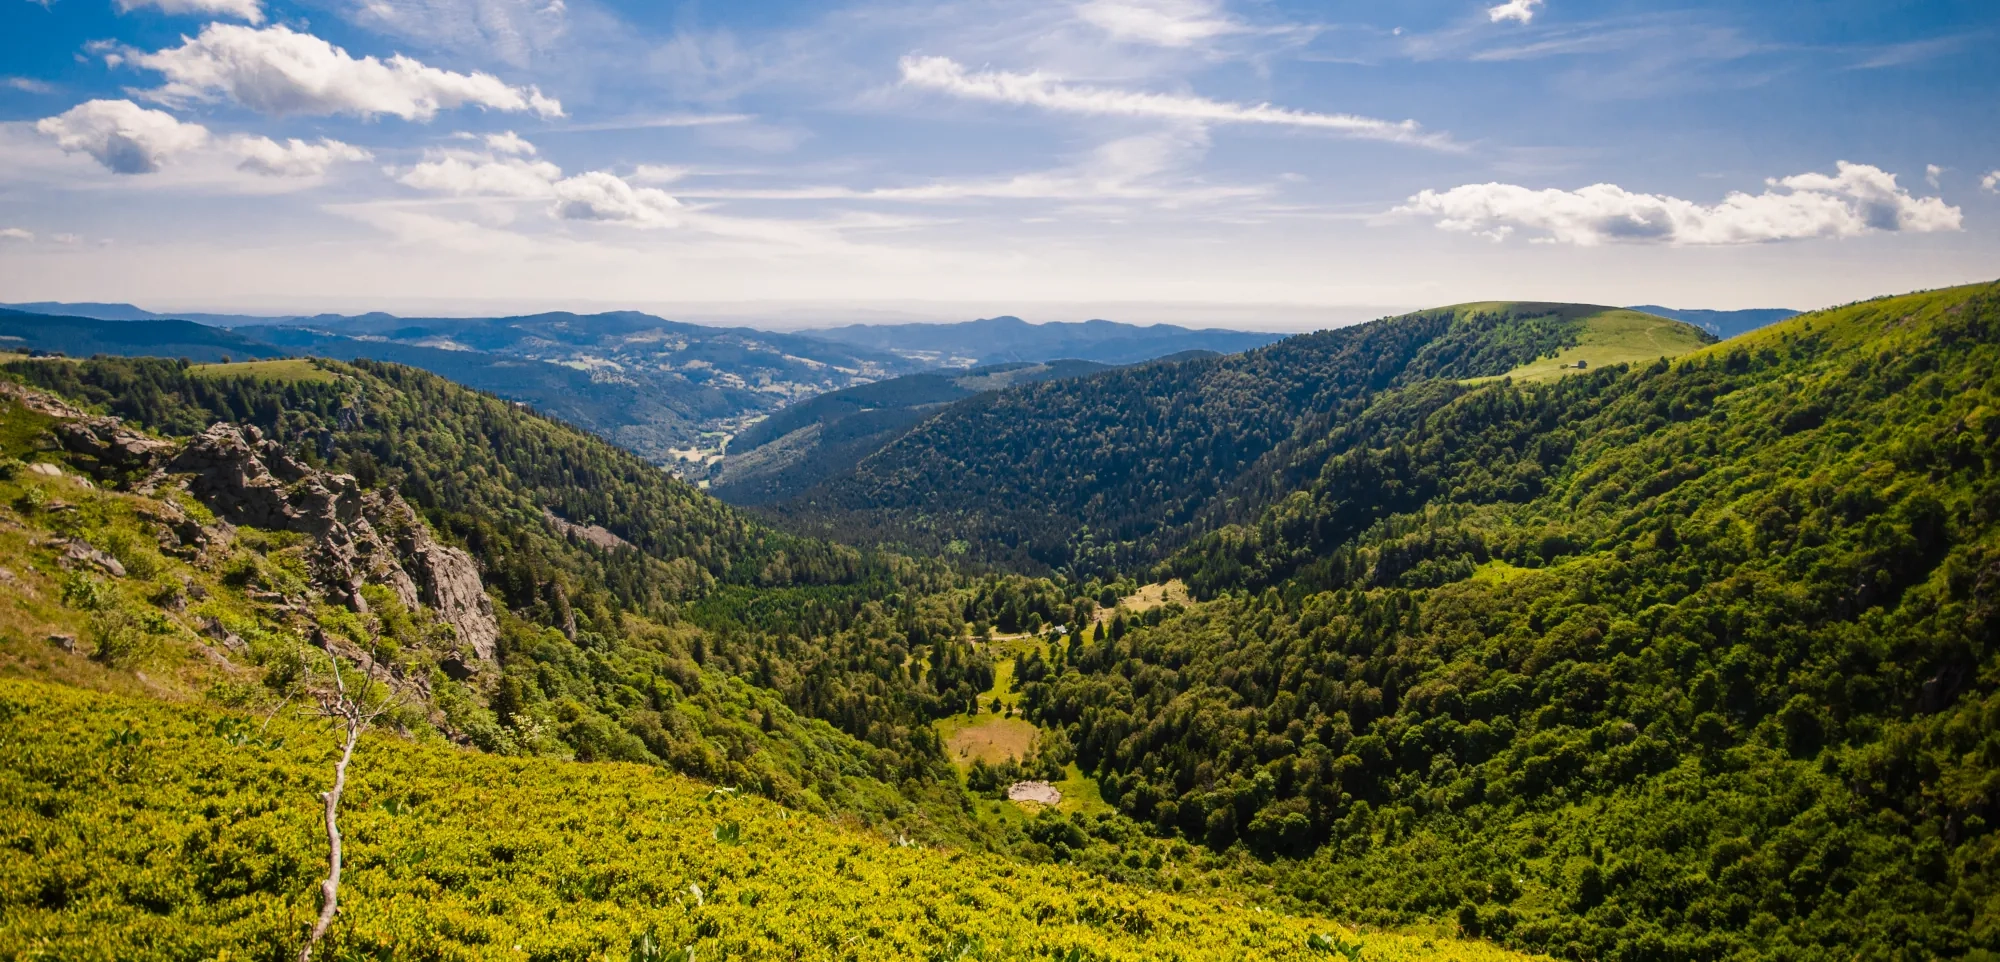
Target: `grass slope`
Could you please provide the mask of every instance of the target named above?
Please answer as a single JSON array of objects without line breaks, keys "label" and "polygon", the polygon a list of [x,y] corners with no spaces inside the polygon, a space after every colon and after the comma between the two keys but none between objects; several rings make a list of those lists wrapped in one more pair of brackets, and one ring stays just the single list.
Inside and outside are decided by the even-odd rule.
[{"label": "grass slope", "polygon": [[1700,329],[1680,321],[1623,309],[1608,309],[1583,319],[1583,327],[1577,343],[1550,357],[1541,358],[1507,372],[1505,376],[1524,381],[1551,380],[1577,371],[1579,362],[1598,368],[1619,364],[1641,365],[1665,357],[1673,357],[1702,349],[1711,340]]},{"label": "grass slope", "polygon": [[273,360],[192,365],[189,370],[193,376],[204,378],[244,378],[281,384],[304,383],[334,383],[337,376],[306,359]]},{"label": "grass slope", "polygon": [[[1351,944],[1357,938],[1329,923],[1200,898],[1111,886],[1068,869],[1025,866],[994,857],[904,847],[640,766],[497,758],[371,735],[357,753],[345,801],[346,865],[339,918],[318,956],[329,961],[371,958],[577,960],[625,956],[642,933],[704,959],[1306,959],[1338,957],[1310,942],[1317,935]],[[312,887],[325,859],[315,794],[328,780],[335,745],[327,733],[280,714],[259,737],[259,719],[9,679],[0,683],[0,837],[0,957],[26,959],[287,958],[299,944],[313,911]],[[1370,934],[1358,937],[1369,960],[1500,960],[1520,957],[1485,945]]]}]

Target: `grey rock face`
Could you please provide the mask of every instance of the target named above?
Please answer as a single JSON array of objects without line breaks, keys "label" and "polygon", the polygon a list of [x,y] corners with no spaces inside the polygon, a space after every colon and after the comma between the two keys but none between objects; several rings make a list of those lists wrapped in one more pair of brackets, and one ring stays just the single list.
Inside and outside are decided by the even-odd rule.
[{"label": "grey rock face", "polygon": [[16,385],[0,385],[0,395],[14,398],[31,410],[61,419],[54,428],[58,439],[68,453],[89,458],[93,473],[101,480],[111,480],[124,475],[151,471],[172,451],[173,444],[126,428],[118,418],[92,415],[48,394]]},{"label": "grey rock face", "polygon": [[328,596],[360,612],[367,609],[360,588],[369,583],[387,586],[406,607],[428,606],[454,630],[479,662],[494,661],[499,632],[496,614],[471,557],[466,552],[438,543],[411,507],[393,492],[364,492],[351,475],[323,472],[295,459],[278,444],[263,438],[256,430],[219,422],[197,437],[166,466],[169,471],[190,474],[189,489],[222,519],[238,525],[299,532],[316,539],[311,564],[315,582]]}]

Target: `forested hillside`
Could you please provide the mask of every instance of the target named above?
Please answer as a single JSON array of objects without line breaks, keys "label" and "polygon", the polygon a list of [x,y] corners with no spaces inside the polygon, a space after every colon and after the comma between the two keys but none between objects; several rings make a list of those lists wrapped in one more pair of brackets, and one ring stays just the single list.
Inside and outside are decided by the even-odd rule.
[{"label": "forested hillside", "polygon": [[950,403],[984,392],[1044,381],[1085,376],[1107,370],[1110,366],[1090,361],[1060,360],[1044,363],[1014,363],[975,368],[960,372],[932,372],[913,374],[823,394],[788,407],[751,426],[730,440],[727,455],[715,468],[713,492],[733,504],[756,505],[789,498],[838,473],[843,472]]},{"label": "forested hillside", "polygon": [[[289,523],[301,531],[235,536],[227,528],[192,536],[203,549],[185,559],[145,547],[156,540],[184,551],[172,519],[196,508],[164,505],[146,471],[67,447],[77,421],[7,404],[3,518],[28,534],[7,549],[16,573],[48,603],[6,638],[14,659],[60,674],[97,661],[158,674],[190,658],[247,656],[277,696],[293,677],[282,669],[301,639],[332,632],[364,650],[387,642],[385,659],[438,692],[429,723],[445,736],[493,751],[654,762],[814,808],[927,825],[933,834],[963,835],[958,789],[926,723],[957,710],[990,683],[988,662],[964,641],[962,614],[978,593],[942,567],[775,533],[595,437],[419,371],[380,363],[286,362],[291,376],[231,376],[231,370],[146,359],[14,361],[4,373],[112,412],[171,437],[192,435],[220,419],[254,430],[298,467],[269,469],[338,491],[342,482],[313,472],[346,471],[361,495],[403,498],[442,540],[466,549],[499,614],[492,670],[463,682],[444,673],[453,654],[423,641],[424,614],[410,621],[360,605],[356,622],[314,567],[327,548],[310,523],[239,520],[240,530]],[[119,663],[115,627],[133,620],[159,629],[161,665]],[[226,613],[177,610],[193,589],[159,587],[174,579],[231,602]],[[223,653],[201,637],[272,637],[270,650]],[[121,559],[120,575],[69,559],[67,545]],[[81,638],[53,664],[41,636]],[[107,487],[72,490],[59,475],[93,473]],[[53,476],[23,469],[23,462],[51,465]]]},{"label": "forested hillside", "polygon": [[1592,319],[1615,310],[1584,305],[1488,303],[1433,310],[1295,338],[1242,355],[1148,366],[969,399],[913,430],[848,473],[773,509],[777,515],[849,541],[882,540],[932,552],[961,541],[978,557],[1084,575],[1149,564],[1174,534],[1263,458],[1296,436],[1310,437],[1361,412],[1376,393],[1396,385],[1501,374],[1579,343]]},{"label": "forested hillside", "polygon": [[1024,688],[1030,719],[1064,731],[1113,804],[1161,832],[1220,849],[1238,844],[1277,860],[1280,891],[1345,917],[1388,923],[1454,918],[1465,932],[1579,959],[1984,958],[2000,949],[2000,688],[2000,285],[1980,285],[1808,314],[1672,362],[1581,372],[1552,382],[1426,383],[1390,388],[1273,470],[1285,494],[1250,520],[1206,534],[1166,563],[1211,601],[1165,621],[1071,643]]}]

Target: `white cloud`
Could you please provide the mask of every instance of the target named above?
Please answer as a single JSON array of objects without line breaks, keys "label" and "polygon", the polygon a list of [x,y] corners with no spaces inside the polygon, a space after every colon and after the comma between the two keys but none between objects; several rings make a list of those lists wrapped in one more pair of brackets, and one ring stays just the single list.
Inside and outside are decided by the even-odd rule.
[{"label": "white cloud", "polygon": [[675,226],[679,221],[680,202],[658,188],[636,187],[616,176],[603,171],[591,171],[559,181],[553,185],[557,199],[554,213],[563,219],[605,221],[646,228]]},{"label": "white cloud", "polygon": [[1444,191],[1425,190],[1391,213],[1433,217],[1440,228],[1503,239],[1517,229],[1540,232],[1539,241],[1591,246],[1607,243],[1661,243],[1690,246],[1757,243],[1821,237],[1850,237],[1875,232],[1928,232],[1961,230],[1962,212],[1937,198],[1916,198],[1897,185],[1895,176],[1872,166],[1839,162],[1837,174],[1808,173],[1769,181],[1764,194],[1731,193],[1720,204],[1708,205],[1668,196],[1634,193],[1612,184],[1598,184],[1573,191],[1539,190],[1499,183],[1467,185]]},{"label": "white cloud", "polygon": [[521,200],[552,199],[550,214],[558,219],[600,221],[646,228],[678,226],[682,206],[676,198],[657,188],[635,186],[628,180],[604,171],[591,171],[567,177],[555,163],[518,156],[443,151],[401,173],[399,182],[418,189],[464,197],[491,197]]},{"label": "white cloud", "polygon": [[1038,107],[1054,111],[1086,115],[1140,117],[1202,123],[1235,123],[1273,125],[1330,130],[1356,137],[1451,149],[1451,143],[1445,135],[1424,133],[1414,121],[1395,122],[1353,115],[1308,112],[1264,104],[1245,104],[1217,101],[1198,97],[1124,91],[1067,84],[1048,74],[987,71],[973,74],[948,57],[906,56],[900,61],[903,83],[968,99]]},{"label": "white cloud", "polygon": [[170,157],[205,146],[209,139],[209,130],[198,124],[182,122],[164,111],[145,109],[128,100],[91,100],[55,117],[46,118],[36,123],[36,130],[52,138],[66,152],[89,154],[110,171],[120,174],[154,173]]},{"label": "white cloud", "polygon": [[260,0],[116,0],[116,5],[122,13],[141,7],[150,7],[170,15],[207,15],[235,17],[254,24],[263,22],[265,17]]},{"label": "white cloud", "polygon": [[642,183],[663,184],[674,183],[684,179],[693,172],[690,168],[682,166],[641,164],[637,166],[629,179]]},{"label": "white cloud", "polygon": [[1488,8],[1487,12],[1491,22],[1497,23],[1510,20],[1525,24],[1531,22],[1538,8],[1543,4],[1544,0],[1507,0],[1507,2]]},{"label": "white cloud", "polygon": [[0,240],[29,242],[34,240],[35,236],[32,232],[21,228],[9,227],[0,230]]},{"label": "white cloud", "polygon": [[1982,188],[1990,192],[2000,192],[2000,168],[1988,173],[1982,178],[1981,183]]},{"label": "white cloud", "polygon": [[244,135],[229,139],[228,149],[242,157],[240,169],[267,176],[286,177],[315,177],[324,174],[327,168],[337,163],[366,161],[373,158],[370,152],[346,143],[324,138],[312,144],[292,137],[282,144],[263,136]]},{"label": "white cloud", "polygon": [[460,196],[491,196],[515,198],[544,198],[553,196],[553,183],[562,177],[561,169],[550,162],[512,157],[477,157],[452,154],[431,159],[413,166],[398,177],[399,182],[418,189]]},{"label": "white cloud", "polygon": [[81,236],[73,233],[59,233],[51,236],[51,240],[58,244],[67,245],[75,245],[81,243],[83,239]]},{"label": "white cloud", "polygon": [[1115,40],[1146,43],[1168,47],[1184,47],[1221,36],[1245,32],[1246,28],[1241,23],[1218,15],[1217,4],[1209,0],[1089,0],[1076,6],[1077,17],[1105,31]]},{"label": "white cloud", "polygon": [[1937,189],[1940,185],[1941,174],[1944,172],[1944,168],[1936,164],[1928,164],[1926,167],[1926,181],[1933,189]]},{"label": "white cloud", "polygon": [[505,111],[528,111],[546,117],[562,117],[561,104],[532,86],[513,87],[487,73],[462,74],[435,68],[398,54],[385,61],[369,56],[357,59],[314,35],[297,33],[281,25],[261,29],[213,22],[180,46],[151,53],[131,52],[122,56],[132,64],[163,73],[168,83],[145,95],[172,104],[226,95],[246,107],[270,114],[349,114],[366,117],[388,114],[411,120],[429,121],[441,109],[470,105]]},{"label": "white cloud", "polygon": [[53,93],[55,88],[52,84],[42,81],[24,77],[8,77],[3,80],[6,87],[27,93],[36,94],[46,94]]},{"label": "white cloud", "polygon": [[537,147],[511,130],[497,134],[488,134],[482,139],[488,148],[497,153],[520,155],[533,155],[537,153]]},{"label": "white cloud", "polygon": [[144,108],[128,100],[94,100],[36,123],[36,131],[54,139],[62,151],[87,154],[116,174],[147,174],[157,172],[166,162],[185,154],[212,152],[241,160],[237,169],[272,177],[317,177],[335,163],[371,159],[368,151],[342,142],[324,138],[314,143],[291,138],[282,144],[264,136],[242,134],[216,139],[204,125],[182,121],[163,111]]}]

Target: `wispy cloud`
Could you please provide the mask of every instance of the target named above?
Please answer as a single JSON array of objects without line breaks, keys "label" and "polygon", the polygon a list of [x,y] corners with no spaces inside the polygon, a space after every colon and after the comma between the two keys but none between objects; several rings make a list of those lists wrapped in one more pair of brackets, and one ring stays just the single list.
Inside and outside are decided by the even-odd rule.
[{"label": "wispy cloud", "polygon": [[1853,64],[1853,69],[1879,69],[1919,64],[1958,52],[1987,35],[1969,33],[1895,44],[1875,49],[1863,59]]},{"label": "wispy cloud", "polygon": [[1768,181],[1763,194],[1731,193],[1719,204],[1708,205],[1669,196],[1632,192],[1605,182],[1571,191],[1553,189],[1537,190],[1501,183],[1467,185],[1444,191],[1424,190],[1390,213],[1433,218],[1439,228],[1504,240],[1518,229],[1536,232],[1535,242],[1594,246],[1610,243],[1649,243],[1691,246],[1746,244],[1818,238],[1843,238],[1878,232],[1932,232],[1961,230],[1963,212],[1935,197],[1917,198],[1898,185],[1896,177],[1876,167],[1842,161],[1834,174],[1808,173]]},{"label": "wispy cloud", "polygon": [[1218,4],[1207,0],[1088,0],[1076,6],[1076,14],[1083,21],[1101,29],[1113,39],[1169,47],[1185,47],[1224,36],[1249,32],[1251,28],[1241,22],[1222,13]]},{"label": "wispy cloud", "polygon": [[757,119],[754,114],[734,113],[702,114],[698,113],[674,113],[635,116],[585,123],[566,124],[548,129],[540,133],[590,132],[699,127],[746,123]]},{"label": "wispy cloud", "polygon": [[721,187],[682,188],[681,196],[692,199],[735,200],[840,200],[927,204],[945,204],[980,201],[1137,202],[1172,208],[1240,201],[1269,195],[1271,188],[1259,185],[1214,185],[1184,175],[1208,144],[1197,128],[1180,130],[1122,138],[1100,145],[1074,164],[1056,169],[990,178],[963,178],[903,186],[864,188],[833,186],[764,189]]},{"label": "wispy cloud", "polygon": [[1122,116],[1185,122],[1266,125],[1325,130],[1360,139],[1380,140],[1448,150],[1459,149],[1446,134],[1425,132],[1414,120],[1392,121],[1350,114],[1310,112],[1266,104],[1242,104],[1191,96],[1128,91],[1072,84],[1047,74],[988,71],[972,73],[950,58],[931,56],[906,56],[900,61],[903,84],[985,102],[1038,107],[1055,112],[1099,116]]},{"label": "wispy cloud", "polygon": [[430,47],[525,68],[556,47],[572,33],[574,10],[563,0],[349,0],[342,10],[350,20],[370,30]]},{"label": "wispy cloud", "polygon": [[7,87],[24,92],[34,94],[49,94],[55,91],[54,85],[44,81],[25,77],[8,77],[1,81]]},{"label": "wispy cloud", "polygon": [[234,17],[255,24],[264,22],[265,16],[260,0],[115,0],[115,4],[121,12],[128,12],[141,7],[153,8],[163,13],[177,15],[214,16]]}]

